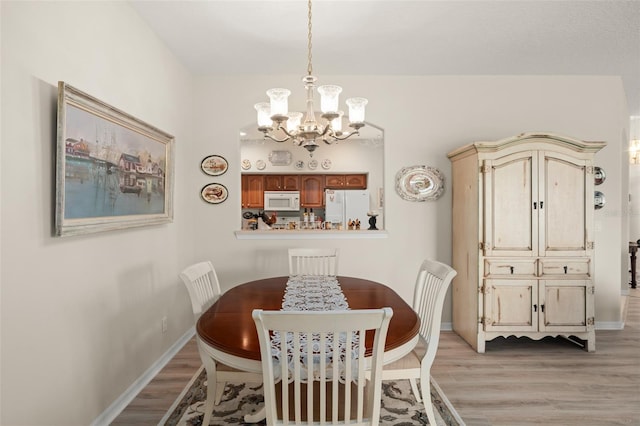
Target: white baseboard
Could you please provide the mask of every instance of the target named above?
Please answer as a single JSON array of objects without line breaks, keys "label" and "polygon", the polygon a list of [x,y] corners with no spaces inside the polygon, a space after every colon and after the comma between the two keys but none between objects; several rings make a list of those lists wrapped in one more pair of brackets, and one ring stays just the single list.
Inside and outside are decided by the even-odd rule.
[{"label": "white baseboard", "polygon": [[452,323],[450,322],[442,322],[440,327],[441,331],[451,331],[453,330]]},{"label": "white baseboard", "polygon": [[119,414],[129,405],[142,389],[148,385],[149,383],[162,369],[182,348],[195,334],[195,326],[192,327],[182,336],[145,372],[119,397],[103,412],[90,424],[93,426],[107,426],[112,423]]},{"label": "white baseboard", "polygon": [[598,330],[620,330],[624,329],[624,322],[622,321],[596,321],[595,325],[595,329]]}]

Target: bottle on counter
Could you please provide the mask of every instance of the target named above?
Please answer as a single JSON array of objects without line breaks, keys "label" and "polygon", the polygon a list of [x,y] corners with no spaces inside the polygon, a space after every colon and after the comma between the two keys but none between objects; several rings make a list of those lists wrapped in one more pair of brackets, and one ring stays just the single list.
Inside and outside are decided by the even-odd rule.
[{"label": "bottle on counter", "polygon": [[314,222],[315,224],[315,216],[313,210],[313,208],[310,209],[309,218],[309,222],[313,224]]},{"label": "bottle on counter", "polygon": [[308,224],[309,222],[309,217],[308,210],[306,207],[304,212],[303,219],[303,220],[305,224]]}]

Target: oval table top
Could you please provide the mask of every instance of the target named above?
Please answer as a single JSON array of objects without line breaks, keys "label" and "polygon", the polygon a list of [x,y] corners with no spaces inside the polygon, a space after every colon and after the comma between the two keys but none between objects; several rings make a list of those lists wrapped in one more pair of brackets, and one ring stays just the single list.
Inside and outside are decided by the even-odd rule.
[{"label": "oval table top", "polygon": [[[252,313],[253,309],[280,310],[288,277],[283,276],[258,280],[239,285],[225,292],[198,320],[196,330],[202,341],[218,351],[249,360],[260,360],[260,347]],[[400,296],[387,286],[376,282],[358,278],[338,276],[338,281],[351,309],[373,309],[388,307],[393,308],[393,315],[390,322],[385,347],[385,352],[391,351],[404,345],[415,339],[418,333],[420,322],[418,315]],[[372,334],[368,333],[365,345],[369,354],[372,346]]]}]

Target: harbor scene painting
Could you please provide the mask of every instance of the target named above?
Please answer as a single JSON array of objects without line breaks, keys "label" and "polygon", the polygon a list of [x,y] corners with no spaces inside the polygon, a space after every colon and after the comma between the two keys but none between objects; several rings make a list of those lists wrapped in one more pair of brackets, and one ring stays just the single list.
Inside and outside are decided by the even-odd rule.
[{"label": "harbor scene painting", "polygon": [[171,221],[171,159],[172,137],[68,86],[63,87],[59,107],[58,146],[58,201],[56,217],[58,235],[92,232]]}]

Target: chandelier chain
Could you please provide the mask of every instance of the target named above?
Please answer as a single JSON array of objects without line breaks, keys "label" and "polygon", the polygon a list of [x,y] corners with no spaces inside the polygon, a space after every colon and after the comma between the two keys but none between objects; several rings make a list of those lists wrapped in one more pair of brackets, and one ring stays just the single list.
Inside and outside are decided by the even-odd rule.
[{"label": "chandelier chain", "polygon": [[307,66],[308,75],[312,75],[313,71],[312,66],[312,9],[311,0],[308,0],[308,68]]}]

